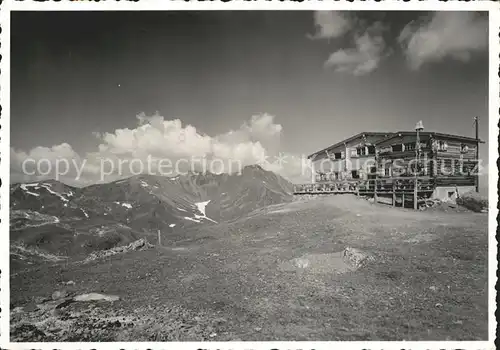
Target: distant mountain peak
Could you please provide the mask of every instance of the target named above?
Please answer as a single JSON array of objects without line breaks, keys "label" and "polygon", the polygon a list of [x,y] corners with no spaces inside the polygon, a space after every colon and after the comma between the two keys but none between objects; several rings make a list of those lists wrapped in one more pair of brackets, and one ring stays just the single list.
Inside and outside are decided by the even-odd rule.
[{"label": "distant mountain peak", "polygon": [[260,165],[256,164],[251,164],[253,165],[248,165],[243,168],[243,170],[247,169],[254,170],[265,171],[265,169],[263,169]]}]

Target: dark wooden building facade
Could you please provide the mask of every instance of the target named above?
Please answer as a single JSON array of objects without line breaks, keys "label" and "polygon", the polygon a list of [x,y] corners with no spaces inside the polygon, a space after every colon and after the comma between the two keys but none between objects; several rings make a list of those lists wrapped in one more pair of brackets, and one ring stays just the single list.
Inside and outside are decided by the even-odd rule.
[{"label": "dark wooden building facade", "polygon": [[402,131],[398,132],[364,132],[330,146],[309,156],[312,169],[311,184],[295,185],[297,194],[308,193],[354,193],[374,196],[376,200],[381,197],[392,197],[393,206],[398,200],[403,204],[411,202],[416,209],[418,202],[427,198],[454,199],[462,193],[478,189],[478,180],[479,144],[484,142],[475,138],[434,132],[418,131]]},{"label": "dark wooden building facade", "polygon": [[473,138],[434,132],[406,132],[397,132],[390,137],[381,141],[376,144],[376,152],[377,172],[379,179],[410,178],[418,177],[426,178],[433,191],[430,195],[443,199],[447,197],[453,197],[476,188],[478,156],[478,149],[480,140]]}]

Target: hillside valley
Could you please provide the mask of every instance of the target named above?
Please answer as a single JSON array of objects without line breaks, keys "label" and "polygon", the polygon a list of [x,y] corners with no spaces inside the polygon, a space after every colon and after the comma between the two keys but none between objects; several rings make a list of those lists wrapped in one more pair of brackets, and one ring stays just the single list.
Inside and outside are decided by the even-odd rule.
[{"label": "hillside valley", "polygon": [[53,180],[27,184],[12,184],[10,194],[10,238],[13,253],[11,266],[14,270],[41,261],[79,260],[94,251],[121,246],[142,238],[152,244],[158,244],[158,231],[163,242],[167,243],[177,236],[186,237],[186,231],[198,226],[207,226],[237,219],[254,210],[269,205],[292,201],[292,185],[282,178],[257,166],[246,166],[240,174],[189,174],[184,176],[168,177],[142,175],[104,184],[99,184],[81,188],[74,188]]},{"label": "hillside valley", "polygon": [[487,213],[417,211],[373,204],[350,195],[339,195],[272,205],[260,208],[240,218],[224,222],[193,226],[163,244],[82,263],[57,262],[41,264],[14,272],[11,277],[11,336],[14,341],[124,341],[215,340],[484,340],[488,337],[487,272]]}]

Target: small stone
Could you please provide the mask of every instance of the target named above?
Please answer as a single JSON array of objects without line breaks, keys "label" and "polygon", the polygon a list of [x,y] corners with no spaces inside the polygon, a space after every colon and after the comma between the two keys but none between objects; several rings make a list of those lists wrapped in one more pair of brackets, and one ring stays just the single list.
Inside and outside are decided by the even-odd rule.
[{"label": "small stone", "polygon": [[431,286],[428,288],[432,291],[437,291],[437,287],[433,286]]},{"label": "small stone", "polygon": [[218,335],[216,333],[212,333],[208,336],[211,338],[215,337],[216,336]]},{"label": "small stone", "polygon": [[444,306],[440,303],[436,303],[435,306],[436,307],[440,308],[440,307]]},{"label": "small stone", "polygon": [[258,332],[259,332],[263,329],[260,327],[255,327],[254,330]]},{"label": "small stone", "polygon": [[63,290],[59,291],[56,291],[52,293],[52,300],[58,300],[64,298],[68,295],[67,291]]},{"label": "small stone", "polygon": [[356,268],[358,268],[368,263],[368,262],[372,262],[374,261],[374,257],[370,254],[359,249],[348,247],[346,247],[342,253],[343,260],[350,265]]}]

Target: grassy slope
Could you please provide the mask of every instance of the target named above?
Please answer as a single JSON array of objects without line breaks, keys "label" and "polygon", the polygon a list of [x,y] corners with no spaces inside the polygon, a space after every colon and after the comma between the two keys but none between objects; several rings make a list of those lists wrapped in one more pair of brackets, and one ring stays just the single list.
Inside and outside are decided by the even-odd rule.
[{"label": "grassy slope", "polygon": [[[365,201],[347,196],[338,196],[273,206],[253,213],[249,218],[186,232],[184,240],[178,237],[153,250],[130,253],[87,265],[43,267],[13,276],[11,280],[12,306],[21,306],[39,296],[49,296],[55,290],[63,288],[79,293],[95,291],[119,295],[121,300],[112,304],[98,304],[95,309],[100,318],[107,316],[133,316],[132,326],[76,334],[70,330],[56,340],[64,338],[71,333],[71,340],[235,340],[459,340],[487,339],[487,214],[420,212],[369,204]],[[341,267],[336,254],[347,246],[364,249],[376,255],[375,262],[356,271],[337,273]],[[84,312],[89,306],[76,303],[68,310]],[[308,265],[302,269],[293,265],[295,258],[302,258]],[[60,281],[76,281],[74,286],[62,287]],[[25,317],[13,316],[14,324]],[[80,324],[77,329],[88,327]]]}]

